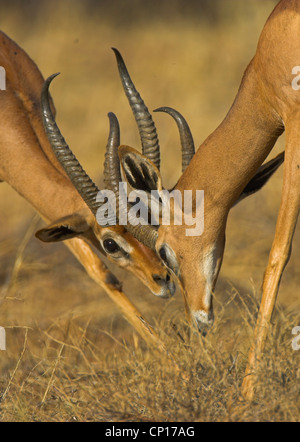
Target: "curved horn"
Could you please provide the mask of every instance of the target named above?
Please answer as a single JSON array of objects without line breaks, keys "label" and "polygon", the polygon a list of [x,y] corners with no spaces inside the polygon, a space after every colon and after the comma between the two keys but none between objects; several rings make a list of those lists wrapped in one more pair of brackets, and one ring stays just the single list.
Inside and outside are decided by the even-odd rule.
[{"label": "curved horn", "polygon": [[126,225],[126,230],[134,236],[137,240],[151,249],[155,252],[156,252],[155,246],[158,237],[158,233],[156,229],[152,226],[148,225],[142,225],[134,226],[130,224]]},{"label": "curved horn", "polygon": [[179,112],[172,108],[168,107],[161,107],[153,111],[155,112],[165,112],[173,117],[178,127],[180,136],[182,152],[182,172],[184,172],[193,157],[195,153],[194,141],[189,127],[185,119]]},{"label": "curved horn", "polygon": [[108,141],[106,148],[104,167],[104,180],[106,188],[110,190],[113,190],[116,198],[116,213],[118,217],[120,211],[127,213],[128,224],[125,227],[127,231],[133,235],[136,239],[154,250],[157,237],[157,231],[153,226],[145,225],[138,225],[136,226],[131,223],[129,211],[131,207],[129,204],[119,204],[119,183],[122,181],[120,169],[120,163],[118,153],[118,148],[120,144],[120,137],[119,124],[116,116],[111,111],[108,115],[110,124],[110,131]]},{"label": "curved horn", "polygon": [[104,182],[107,189],[112,190],[116,193],[119,189],[119,183],[121,180],[120,164],[118,154],[118,148],[120,144],[120,133],[119,124],[116,116],[112,112],[108,113],[110,128],[109,136],[106,148],[104,167]]},{"label": "curved horn", "polygon": [[96,202],[96,197],[99,191],[98,187],[93,182],[86,173],[65,141],[56,123],[50,106],[49,91],[49,86],[52,81],[58,74],[54,74],[49,77],[45,81],[42,89],[41,98],[42,115],[44,127],[49,141],[54,152],[58,160],[66,172],[78,192],[92,212],[95,215],[102,203]]},{"label": "curved horn", "polygon": [[[136,223],[136,219],[131,219],[129,210],[127,214],[128,220],[128,222],[126,226],[125,226],[127,231],[133,235],[137,240],[151,249],[156,252],[155,246],[158,237],[158,233],[155,227],[151,225],[141,225],[143,224],[134,225],[135,221]],[[122,208],[120,205],[120,210],[122,210]]]},{"label": "curved horn", "polygon": [[140,95],[136,89],[131,79],[123,59],[118,49],[112,48],[115,54],[117,61],[119,72],[124,90],[137,123],[142,145],[142,153],[152,161],[159,170],[160,164],[160,151],[158,137],[155,125],[151,116]]},{"label": "curved horn", "polygon": [[[118,121],[116,116],[112,112],[108,113],[110,128],[110,130],[107,144],[106,149],[104,165],[104,180],[105,186],[108,190],[112,190],[115,194],[116,206],[116,212],[117,218],[119,215],[119,184],[122,180],[121,176],[120,165],[118,154],[118,148],[120,144],[120,130]],[[111,224],[109,220],[107,224]]]}]

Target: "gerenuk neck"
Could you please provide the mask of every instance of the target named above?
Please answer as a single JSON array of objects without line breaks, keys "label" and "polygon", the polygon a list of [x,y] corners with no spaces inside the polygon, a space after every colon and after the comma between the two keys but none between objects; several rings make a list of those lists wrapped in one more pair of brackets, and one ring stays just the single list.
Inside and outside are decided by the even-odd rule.
[{"label": "gerenuk neck", "polygon": [[185,172],[177,183],[176,189],[204,190],[206,208],[217,207],[224,213],[228,212],[245,186],[251,179],[274,145],[278,137],[284,130],[281,118],[276,113],[268,103],[263,94],[264,88],[251,62],[246,71],[234,103],[224,120],[216,130],[202,143]]}]

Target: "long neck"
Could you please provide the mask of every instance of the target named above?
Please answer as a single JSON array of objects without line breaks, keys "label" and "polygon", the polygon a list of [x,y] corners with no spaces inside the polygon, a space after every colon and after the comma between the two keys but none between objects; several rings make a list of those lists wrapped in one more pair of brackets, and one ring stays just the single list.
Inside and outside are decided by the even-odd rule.
[{"label": "long neck", "polygon": [[0,130],[1,134],[0,145],[0,180],[6,181],[34,207],[45,220],[50,221],[84,210],[86,206],[69,179],[64,175],[49,161],[38,140],[36,133],[31,125],[31,120],[8,81],[6,91],[1,97],[0,122]]},{"label": "long neck", "polygon": [[[6,90],[1,93],[0,100],[1,104],[0,109],[0,180],[6,181],[20,194],[31,203],[44,219],[51,221],[86,209],[86,206],[57,160],[46,136],[41,117],[40,94],[44,80],[38,68],[26,53],[14,42],[0,30],[0,65],[6,68]],[[11,54],[18,55],[13,58]]]},{"label": "long neck", "polygon": [[230,110],[222,123],[204,142],[199,148],[189,166],[177,184],[176,189],[204,190],[205,198],[205,207],[216,207],[224,213],[227,213],[245,186],[250,180],[269,153],[278,137],[283,131],[281,120],[269,106],[263,91],[262,83],[256,73],[253,62],[251,62],[246,71],[236,98]]}]

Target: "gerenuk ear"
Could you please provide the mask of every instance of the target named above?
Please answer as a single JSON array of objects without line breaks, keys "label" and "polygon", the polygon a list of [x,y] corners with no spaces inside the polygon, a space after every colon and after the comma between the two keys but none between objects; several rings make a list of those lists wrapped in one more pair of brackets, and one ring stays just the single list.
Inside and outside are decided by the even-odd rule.
[{"label": "gerenuk ear", "polygon": [[39,239],[44,242],[56,242],[65,240],[73,238],[81,235],[87,232],[90,228],[90,227],[84,218],[76,214],[61,219],[40,230],[35,233],[35,236]]},{"label": "gerenuk ear", "polygon": [[255,175],[247,185],[237,200],[234,205],[238,204],[242,200],[247,197],[255,193],[261,189],[284,161],[284,152],[279,153],[275,158],[264,164],[260,167]]},{"label": "gerenuk ear", "polygon": [[119,146],[119,157],[122,171],[129,185],[135,190],[142,190],[148,193],[152,190],[156,190],[160,192],[163,188],[162,185],[162,181],[160,173],[158,169],[153,163],[153,162],[136,150],[128,146]]}]

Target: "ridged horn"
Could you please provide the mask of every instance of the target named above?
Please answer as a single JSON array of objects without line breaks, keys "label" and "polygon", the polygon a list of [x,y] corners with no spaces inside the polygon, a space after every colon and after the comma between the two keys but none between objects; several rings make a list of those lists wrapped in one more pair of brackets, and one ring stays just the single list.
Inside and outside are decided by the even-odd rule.
[{"label": "ridged horn", "polygon": [[130,219],[129,212],[128,214],[128,223],[126,226],[126,230],[130,233],[140,242],[148,247],[154,251],[156,251],[155,247],[158,236],[158,233],[154,226],[148,225],[143,225],[139,224],[135,226],[135,225],[131,224]]},{"label": "ridged horn", "polygon": [[172,108],[168,107],[161,107],[153,111],[155,112],[163,112],[167,113],[173,117],[176,123],[179,130],[180,138],[181,142],[182,158],[182,172],[184,172],[193,157],[195,153],[194,141],[189,127],[185,119],[179,112]]},{"label": "ridged horn", "polygon": [[119,188],[119,183],[121,180],[120,164],[118,154],[118,148],[120,145],[120,133],[119,124],[116,116],[111,111],[108,115],[110,126],[110,130],[107,144],[106,149],[104,167],[104,179],[105,187],[110,190],[117,192]]},{"label": "ridged horn", "polygon": [[[108,115],[110,127],[109,135],[107,144],[106,148],[104,166],[104,180],[105,188],[114,192],[116,200],[116,212],[117,218],[119,215],[119,184],[122,180],[121,176],[120,165],[118,154],[118,148],[120,144],[120,130],[118,121],[116,116],[111,111]],[[109,219],[107,224],[110,224]]]},{"label": "ridged horn", "polygon": [[91,211],[95,215],[102,203],[96,202],[96,197],[99,191],[98,187],[93,182],[84,170],[67,144],[60,131],[56,123],[50,106],[49,89],[50,84],[52,81],[58,74],[54,74],[49,77],[45,81],[42,89],[41,98],[42,115],[44,127],[51,146],[58,160],[66,172],[76,189]]},{"label": "ridged horn", "polygon": [[118,121],[116,116],[111,111],[108,115],[110,124],[110,129],[109,136],[106,148],[104,167],[104,177],[105,187],[110,190],[113,190],[116,198],[116,213],[118,218],[120,212],[126,212],[128,221],[127,225],[125,226],[126,230],[134,236],[138,240],[155,251],[155,245],[157,237],[157,232],[155,228],[151,226],[138,225],[136,226],[130,223],[130,218],[129,211],[131,207],[129,204],[126,204],[119,206],[119,182],[122,181],[120,169],[120,163],[118,153],[118,148],[120,144],[120,134]]},{"label": "ridged horn", "polygon": [[155,125],[151,116],[139,93],[136,89],[129,74],[124,61],[120,53],[116,48],[112,48],[115,54],[119,72],[124,90],[138,126],[142,147],[142,153],[153,162],[158,169],[160,168],[160,152],[158,136]]}]

